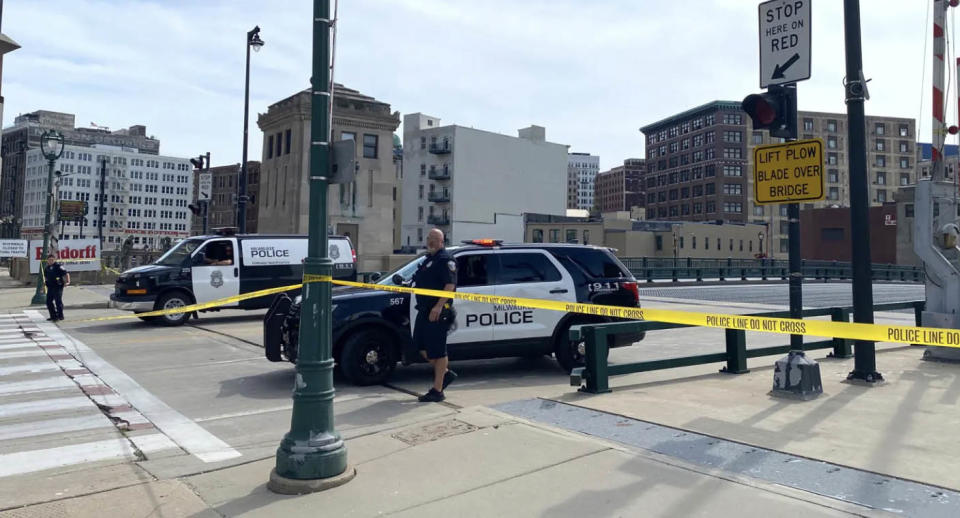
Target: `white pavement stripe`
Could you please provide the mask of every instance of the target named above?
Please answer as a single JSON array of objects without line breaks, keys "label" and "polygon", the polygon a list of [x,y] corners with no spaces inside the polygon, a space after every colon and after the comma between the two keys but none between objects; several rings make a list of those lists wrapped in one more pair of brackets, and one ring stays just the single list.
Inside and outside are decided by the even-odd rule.
[{"label": "white pavement stripe", "polygon": [[[145,389],[125,373],[104,360],[91,349],[80,341],[67,336],[56,326],[37,322],[45,333],[56,340],[75,357],[83,358],[85,366],[153,423],[156,428],[165,434],[181,447],[201,460],[208,463],[220,461],[241,456],[235,449],[193,421],[184,416]],[[42,318],[38,311],[32,310],[25,311],[35,322]]]},{"label": "white pavement stripe", "polygon": [[37,344],[33,342],[26,341],[21,341],[17,342],[4,342],[0,343],[0,350],[6,350],[24,348],[36,348]]},{"label": "white pavement stripe", "polygon": [[[0,455],[0,477],[3,477],[84,463],[120,458],[135,460],[136,456],[135,452],[129,441],[124,438],[78,444],[47,449],[18,452]],[[140,437],[134,443],[145,453],[153,452],[171,447],[166,445],[163,437],[150,437],[159,434],[152,434]]]},{"label": "white pavement stripe", "polygon": [[8,352],[0,352],[0,360],[31,357],[46,357],[47,355],[44,351],[38,348],[33,349],[26,349],[18,351]]},{"label": "white pavement stripe", "polygon": [[60,367],[56,364],[50,361],[43,363],[35,363],[2,367],[0,367],[0,376],[4,376],[14,374],[35,373],[53,371],[59,371]]},{"label": "white pavement stripe", "polygon": [[0,383],[0,395],[36,392],[65,389],[66,388],[74,388],[79,390],[79,387],[69,378],[62,375],[55,376],[57,377],[43,378],[29,381],[5,383]]},{"label": "white pavement stripe", "polygon": [[113,422],[97,410],[97,413],[73,417],[61,418],[5,425],[0,425],[0,441],[48,434],[74,432],[99,428],[114,428]]},{"label": "white pavement stripe", "polygon": [[54,412],[72,409],[89,408],[99,411],[99,409],[89,398],[82,396],[76,397],[67,397],[6,404],[0,406],[0,418],[5,418],[39,413]]}]

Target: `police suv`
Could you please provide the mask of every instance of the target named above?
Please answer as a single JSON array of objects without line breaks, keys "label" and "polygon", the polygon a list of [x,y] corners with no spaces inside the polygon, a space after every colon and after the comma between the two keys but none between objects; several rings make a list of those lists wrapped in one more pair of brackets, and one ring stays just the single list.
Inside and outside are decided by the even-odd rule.
[{"label": "police suv", "polygon": [[[609,249],[594,246],[562,244],[504,244],[495,240],[473,240],[447,250],[456,260],[457,292],[638,307],[638,287],[634,277]],[[379,384],[387,379],[399,361],[405,365],[424,361],[412,345],[412,327],[416,319],[411,295],[373,289],[335,287],[333,291],[333,355],[344,375],[356,385]],[[583,364],[583,343],[569,341],[570,326],[612,321],[608,318],[505,305],[494,305],[455,299],[456,318],[448,336],[448,353],[451,360],[553,355],[566,372]],[[299,299],[280,294],[275,298],[264,320],[265,356],[271,361],[296,361],[300,313]],[[425,256],[419,256],[377,283],[381,285],[407,285]],[[642,333],[632,336],[619,335],[610,338],[609,347],[627,346],[643,338]]]},{"label": "police suv", "polygon": [[[216,235],[191,237],[183,240],[151,264],[124,271],[116,280],[115,291],[110,297],[112,307],[137,313],[177,308],[197,303],[203,303],[271,288],[301,284],[304,259],[307,255],[307,236],[287,235],[236,234],[233,229],[220,229]],[[334,263],[334,278],[356,281],[356,254],[348,236],[328,236],[328,255]],[[255,309],[268,307],[273,298],[265,296],[232,303],[205,311],[218,311],[222,308]],[[190,318],[189,312],[150,317],[139,317],[143,320],[170,326],[181,325]]]}]

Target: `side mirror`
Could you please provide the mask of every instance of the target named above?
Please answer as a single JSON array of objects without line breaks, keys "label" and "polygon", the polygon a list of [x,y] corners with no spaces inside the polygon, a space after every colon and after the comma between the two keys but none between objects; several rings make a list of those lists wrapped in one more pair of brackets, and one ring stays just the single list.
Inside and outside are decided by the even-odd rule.
[{"label": "side mirror", "polygon": [[394,274],[391,280],[394,284],[398,286],[402,286],[403,285],[405,281],[403,277],[399,274]]},{"label": "side mirror", "polygon": [[376,282],[378,281],[382,278],[382,274],[379,272],[375,272],[371,274],[369,278],[371,283],[372,282]]}]

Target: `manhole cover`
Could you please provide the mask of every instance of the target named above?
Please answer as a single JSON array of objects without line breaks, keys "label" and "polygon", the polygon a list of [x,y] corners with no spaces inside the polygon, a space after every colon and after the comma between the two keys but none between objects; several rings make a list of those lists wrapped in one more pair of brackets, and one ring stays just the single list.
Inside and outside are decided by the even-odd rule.
[{"label": "manhole cover", "polygon": [[431,424],[421,427],[405,430],[392,434],[392,437],[411,445],[418,445],[451,436],[468,433],[478,430],[478,427],[456,420],[450,420],[440,423]]}]

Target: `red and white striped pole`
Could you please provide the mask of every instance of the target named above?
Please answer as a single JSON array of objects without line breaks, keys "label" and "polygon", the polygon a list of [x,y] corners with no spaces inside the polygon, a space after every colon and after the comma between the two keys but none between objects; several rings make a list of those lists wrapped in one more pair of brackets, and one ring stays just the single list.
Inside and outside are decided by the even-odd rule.
[{"label": "red and white striped pole", "polygon": [[944,32],[947,4],[947,0],[934,0],[933,33],[933,56],[932,77],[933,93],[932,104],[933,112],[932,135],[931,176],[934,181],[939,181],[945,179],[944,174],[945,170],[942,153],[944,147],[946,128],[944,120],[944,74],[945,70],[944,63],[945,45]]}]

